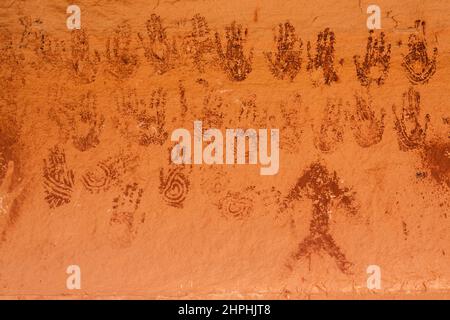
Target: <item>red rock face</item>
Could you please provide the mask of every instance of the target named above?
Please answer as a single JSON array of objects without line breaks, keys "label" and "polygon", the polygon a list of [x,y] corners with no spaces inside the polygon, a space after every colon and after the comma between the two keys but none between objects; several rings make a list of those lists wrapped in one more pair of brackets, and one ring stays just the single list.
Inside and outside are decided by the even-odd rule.
[{"label": "red rock face", "polygon": [[[396,2],[381,1],[382,30],[367,31],[365,8],[326,0],[307,4],[272,1],[227,1],[218,12],[216,2],[161,2],[152,12],[146,0],[123,4],[81,0],[81,30],[67,30],[65,5],[36,0],[16,2],[0,9],[0,298],[84,297],[93,298],[342,298],[381,297],[450,298],[450,190],[449,107],[449,23],[440,13],[450,10],[450,3]],[[224,133],[230,128],[279,129],[279,171],[273,175],[260,175],[260,159],[249,165],[250,152],[246,150],[246,164],[173,164],[171,133],[180,128],[191,128],[195,120],[203,121],[203,131],[214,128]],[[420,20],[417,12],[426,13],[427,22]]]}]

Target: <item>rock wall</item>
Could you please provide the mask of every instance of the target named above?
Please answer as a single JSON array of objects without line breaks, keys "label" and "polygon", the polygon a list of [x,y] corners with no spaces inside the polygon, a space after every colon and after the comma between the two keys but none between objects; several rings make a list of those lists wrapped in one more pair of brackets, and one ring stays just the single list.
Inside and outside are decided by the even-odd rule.
[{"label": "rock wall", "polygon": [[[271,0],[229,1],[110,1],[76,0],[81,12],[81,29],[67,30],[67,1],[5,0],[0,6],[1,93],[0,106],[0,298],[258,298],[277,299],[320,298],[448,298],[450,290],[450,110],[450,4],[443,1],[376,1],[381,10],[381,30],[367,30],[367,1],[275,1]],[[193,133],[194,120],[202,121],[204,130],[214,127],[224,134],[228,128],[279,129],[279,169],[276,175],[260,175],[260,160],[255,164],[174,164],[171,157],[173,131],[182,127]],[[71,289],[71,266],[79,266],[81,289]]]}]

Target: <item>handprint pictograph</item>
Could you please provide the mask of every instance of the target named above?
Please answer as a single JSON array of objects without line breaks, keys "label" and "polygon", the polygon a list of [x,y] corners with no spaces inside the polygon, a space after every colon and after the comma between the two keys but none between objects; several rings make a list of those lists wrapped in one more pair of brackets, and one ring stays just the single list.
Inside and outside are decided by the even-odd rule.
[{"label": "handprint pictograph", "polygon": [[366,99],[360,95],[355,95],[356,104],[354,111],[349,115],[350,125],[355,139],[359,146],[366,148],[379,143],[382,139],[385,127],[384,121],[386,114],[385,110],[381,109],[380,116],[379,119],[373,109],[370,97]]},{"label": "handprint pictograph", "polygon": [[71,33],[71,48],[70,55],[68,60],[69,68],[74,77],[81,83],[90,83],[95,81],[100,64],[101,59],[99,51],[91,51],[89,41],[89,37],[85,30],[81,30],[73,30]]},{"label": "handprint pictograph", "polygon": [[214,42],[211,32],[205,17],[199,14],[195,14],[191,20],[192,26],[192,30],[187,39],[188,49],[192,57],[193,62],[198,71],[201,73],[205,72],[207,67],[213,65],[216,61]]},{"label": "handprint pictograph", "polygon": [[162,24],[161,17],[153,13],[150,18],[146,23],[147,37],[139,33],[138,35],[145,52],[145,56],[149,62],[153,65],[154,69],[157,74],[163,74],[173,68],[177,56],[177,52],[175,44],[169,40],[165,29]]},{"label": "handprint pictograph", "polygon": [[216,49],[219,56],[221,66],[231,81],[242,81],[246,79],[248,75],[252,70],[253,50],[251,48],[246,56],[244,48],[248,35],[248,29],[233,21],[230,26],[226,26],[226,45],[224,50],[219,33],[215,34]]},{"label": "handprint pictograph", "polygon": [[446,124],[449,131],[448,132],[448,137],[450,140],[450,117],[445,117],[443,118],[442,119],[443,123]]},{"label": "handprint pictograph", "polygon": [[302,127],[306,121],[305,115],[301,112],[302,99],[300,93],[294,93],[289,99],[283,100],[280,104],[280,109],[282,118],[281,135],[281,141],[280,148],[286,150],[287,152],[294,153],[298,151],[298,149],[303,131]]},{"label": "handprint pictograph", "polygon": [[311,43],[308,40],[307,47],[307,53],[308,59],[307,70],[310,74],[312,83],[316,86],[321,84],[330,85],[334,82],[337,82],[339,78],[335,69],[334,61],[335,59],[335,48],[336,38],[334,32],[327,28],[319,33],[316,42],[315,56],[313,56]]},{"label": "handprint pictograph", "polygon": [[11,153],[7,150],[11,150],[20,140],[23,123],[23,120],[19,111],[19,107],[16,101],[16,98],[14,94],[11,95],[7,92],[4,97],[2,92],[0,90],[0,150],[9,154]]},{"label": "handprint pictograph", "polygon": [[115,28],[113,35],[108,38],[106,45],[106,59],[109,71],[113,76],[119,80],[123,80],[133,76],[139,64],[138,56],[134,51],[132,47],[132,33],[131,26],[126,23],[122,23]]},{"label": "handprint pictograph", "polygon": [[397,134],[400,150],[407,151],[419,148],[424,145],[428,127],[430,120],[430,114],[426,115],[422,125],[420,117],[421,116],[420,93],[412,87],[403,94],[403,105],[400,118],[398,115],[396,106],[393,104],[393,110],[395,117],[395,127]]},{"label": "handprint pictograph", "polygon": [[344,126],[343,107],[341,101],[335,101],[328,98],[325,110],[323,112],[323,116],[319,126],[318,131],[312,123],[312,128],[314,132],[314,144],[317,149],[325,153],[329,153],[334,152],[337,148],[339,144],[343,143],[344,139]]},{"label": "handprint pictograph", "polygon": [[251,94],[240,99],[240,105],[238,118],[238,122],[239,126],[243,128],[252,127],[255,123],[258,117],[258,110],[256,102],[257,98],[256,94]]},{"label": "handprint pictograph", "polygon": [[5,153],[2,149],[0,152],[0,184],[3,183],[3,179],[5,178],[7,172],[8,166],[8,162],[9,162]]},{"label": "handprint pictograph", "polygon": [[204,121],[205,127],[214,128],[221,128],[224,123],[225,113],[226,107],[227,107],[222,96],[211,89],[209,89],[204,97],[202,107],[202,113]]},{"label": "handprint pictograph", "polygon": [[70,98],[64,97],[65,90],[59,88],[52,90],[50,99],[54,105],[49,112],[49,117],[56,122],[59,127],[61,132],[65,139],[71,139],[75,148],[83,152],[96,147],[100,142],[100,137],[104,127],[105,117],[97,111],[97,96],[91,91],[74,98]]},{"label": "handprint pictograph", "polygon": [[67,167],[65,150],[58,146],[56,146],[49,150],[48,158],[43,160],[44,164],[43,169],[43,179],[45,191],[45,199],[51,209],[53,209],[69,203],[71,201],[74,185],[74,171]]},{"label": "handprint pictograph", "polygon": [[166,123],[166,117],[165,113],[167,92],[163,89],[159,88],[152,91],[149,102],[139,98],[135,90],[129,90],[123,93],[121,97],[117,99],[117,109],[120,116],[115,120],[116,128],[118,128],[121,134],[142,146],[157,145],[161,145],[166,141],[168,134],[165,127]]},{"label": "handprint pictograph", "polygon": [[431,57],[428,51],[428,46],[427,46],[425,30],[426,25],[425,21],[418,20],[414,22],[418,33],[410,35],[408,44],[409,52],[406,56],[404,56],[402,65],[405,70],[405,73],[409,80],[413,84],[423,84],[429,81],[436,71],[437,58],[438,54],[438,49],[434,48]]},{"label": "handprint pictograph", "polygon": [[109,238],[112,244],[120,248],[125,248],[131,245],[138,232],[138,227],[144,223],[146,214],[139,209],[144,190],[136,183],[130,183],[132,184],[127,184],[121,189],[121,193],[113,199],[112,214],[109,223]]},{"label": "handprint pictograph", "polygon": [[39,19],[33,19],[29,16],[26,16],[19,19],[24,29],[22,35],[20,45],[22,49],[31,50],[37,58],[32,60],[33,67],[40,69],[44,66],[50,66],[50,68],[59,68],[63,66],[65,51],[66,53],[66,47],[64,41],[58,39],[51,35],[40,27],[43,22]]},{"label": "handprint pictograph", "polygon": [[288,79],[292,81],[297,75],[301,69],[302,57],[301,59],[302,51],[302,41],[296,34],[295,27],[290,22],[286,21],[285,23],[280,23],[278,27],[278,34],[273,38],[277,46],[277,52],[266,52],[264,53],[268,63],[271,72],[275,78],[283,80],[284,79]]},{"label": "handprint pictograph", "polygon": [[11,160],[11,155],[6,155],[0,152],[0,167],[3,177],[0,177],[0,244],[6,240],[8,233],[17,223],[22,213],[20,209],[26,200],[26,196],[30,194],[30,186],[31,188],[30,180],[26,178],[17,184],[16,178],[20,172],[20,161],[15,160]]},{"label": "handprint pictograph", "polygon": [[374,83],[378,85],[383,85],[389,73],[391,53],[391,45],[386,43],[384,31],[378,37],[374,37],[374,31],[370,30],[367,44],[365,57],[363,61],[360,61],[360,55],[354,55],[354,62],[355,64],[357,77],[362,86],[368,86]]},{"label": "handprint pictograph", "polygon": [[17,46],[14,41],[13,33],[9,29],[5,28],[0,28],[0,79],[3,84],[2,86],[6,91],[6,86],[16,80],[23,84],[24,80],[24,76],[23,72],[24,64],[24,56],[19,50]]}]

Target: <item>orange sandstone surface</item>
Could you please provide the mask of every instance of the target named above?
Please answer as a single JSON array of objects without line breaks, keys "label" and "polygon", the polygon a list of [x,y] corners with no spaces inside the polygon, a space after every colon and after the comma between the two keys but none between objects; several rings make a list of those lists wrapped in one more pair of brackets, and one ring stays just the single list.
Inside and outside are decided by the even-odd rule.
[{"label": "orange sandstone surface", "polygon": [[[420,298],[450,298],[450,5],[444,1],[379,1],[382,29],[369,32],[366,26],[368,1],[276,1],[272,0],[226,1],[130,1],[76,0],[81,10],[81,29],[69,30],[66,25],[68,1],[1,0],[0,13],[0,299],[51,298],[191,299]],[[279,130],[279,171],[273,175],[260,175],[260,161],[255,164],[174,164],[171,160],[173,130],[185,127],[192,135],[194,120],[202,121],[204,131],[213,127],[224,134],[230,128]],[[67,288],[67,267],[75,265],[81,269],[81,289]],[[381,272],[381,288],[368,288],[368,267],[376,265]]]}]

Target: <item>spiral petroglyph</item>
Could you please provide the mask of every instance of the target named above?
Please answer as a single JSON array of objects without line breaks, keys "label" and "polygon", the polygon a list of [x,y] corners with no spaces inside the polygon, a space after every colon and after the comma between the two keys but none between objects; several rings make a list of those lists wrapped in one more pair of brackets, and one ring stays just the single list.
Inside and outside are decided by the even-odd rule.
[{"label": "spiral petroglyph", "polygon": [[247,194],[249,192],[234,192],[228,191],[226,195],[221,199],[220,199],[218,204],[218,208],[221,213],[222,217],[229,219],[233,219],[242,220],[250,217],[253,211],[254,206],[252,198]]},{"label": "spiral petroglyph", "polygon": [[187,176],[182,167],[177,167],[168,169],[166,173],[162,167],[160,170],[160,183],[159,190],[165,202],[169,205],[175,207],[182,208],[185,200],[189,191],[190,186],[190,182]]}]

